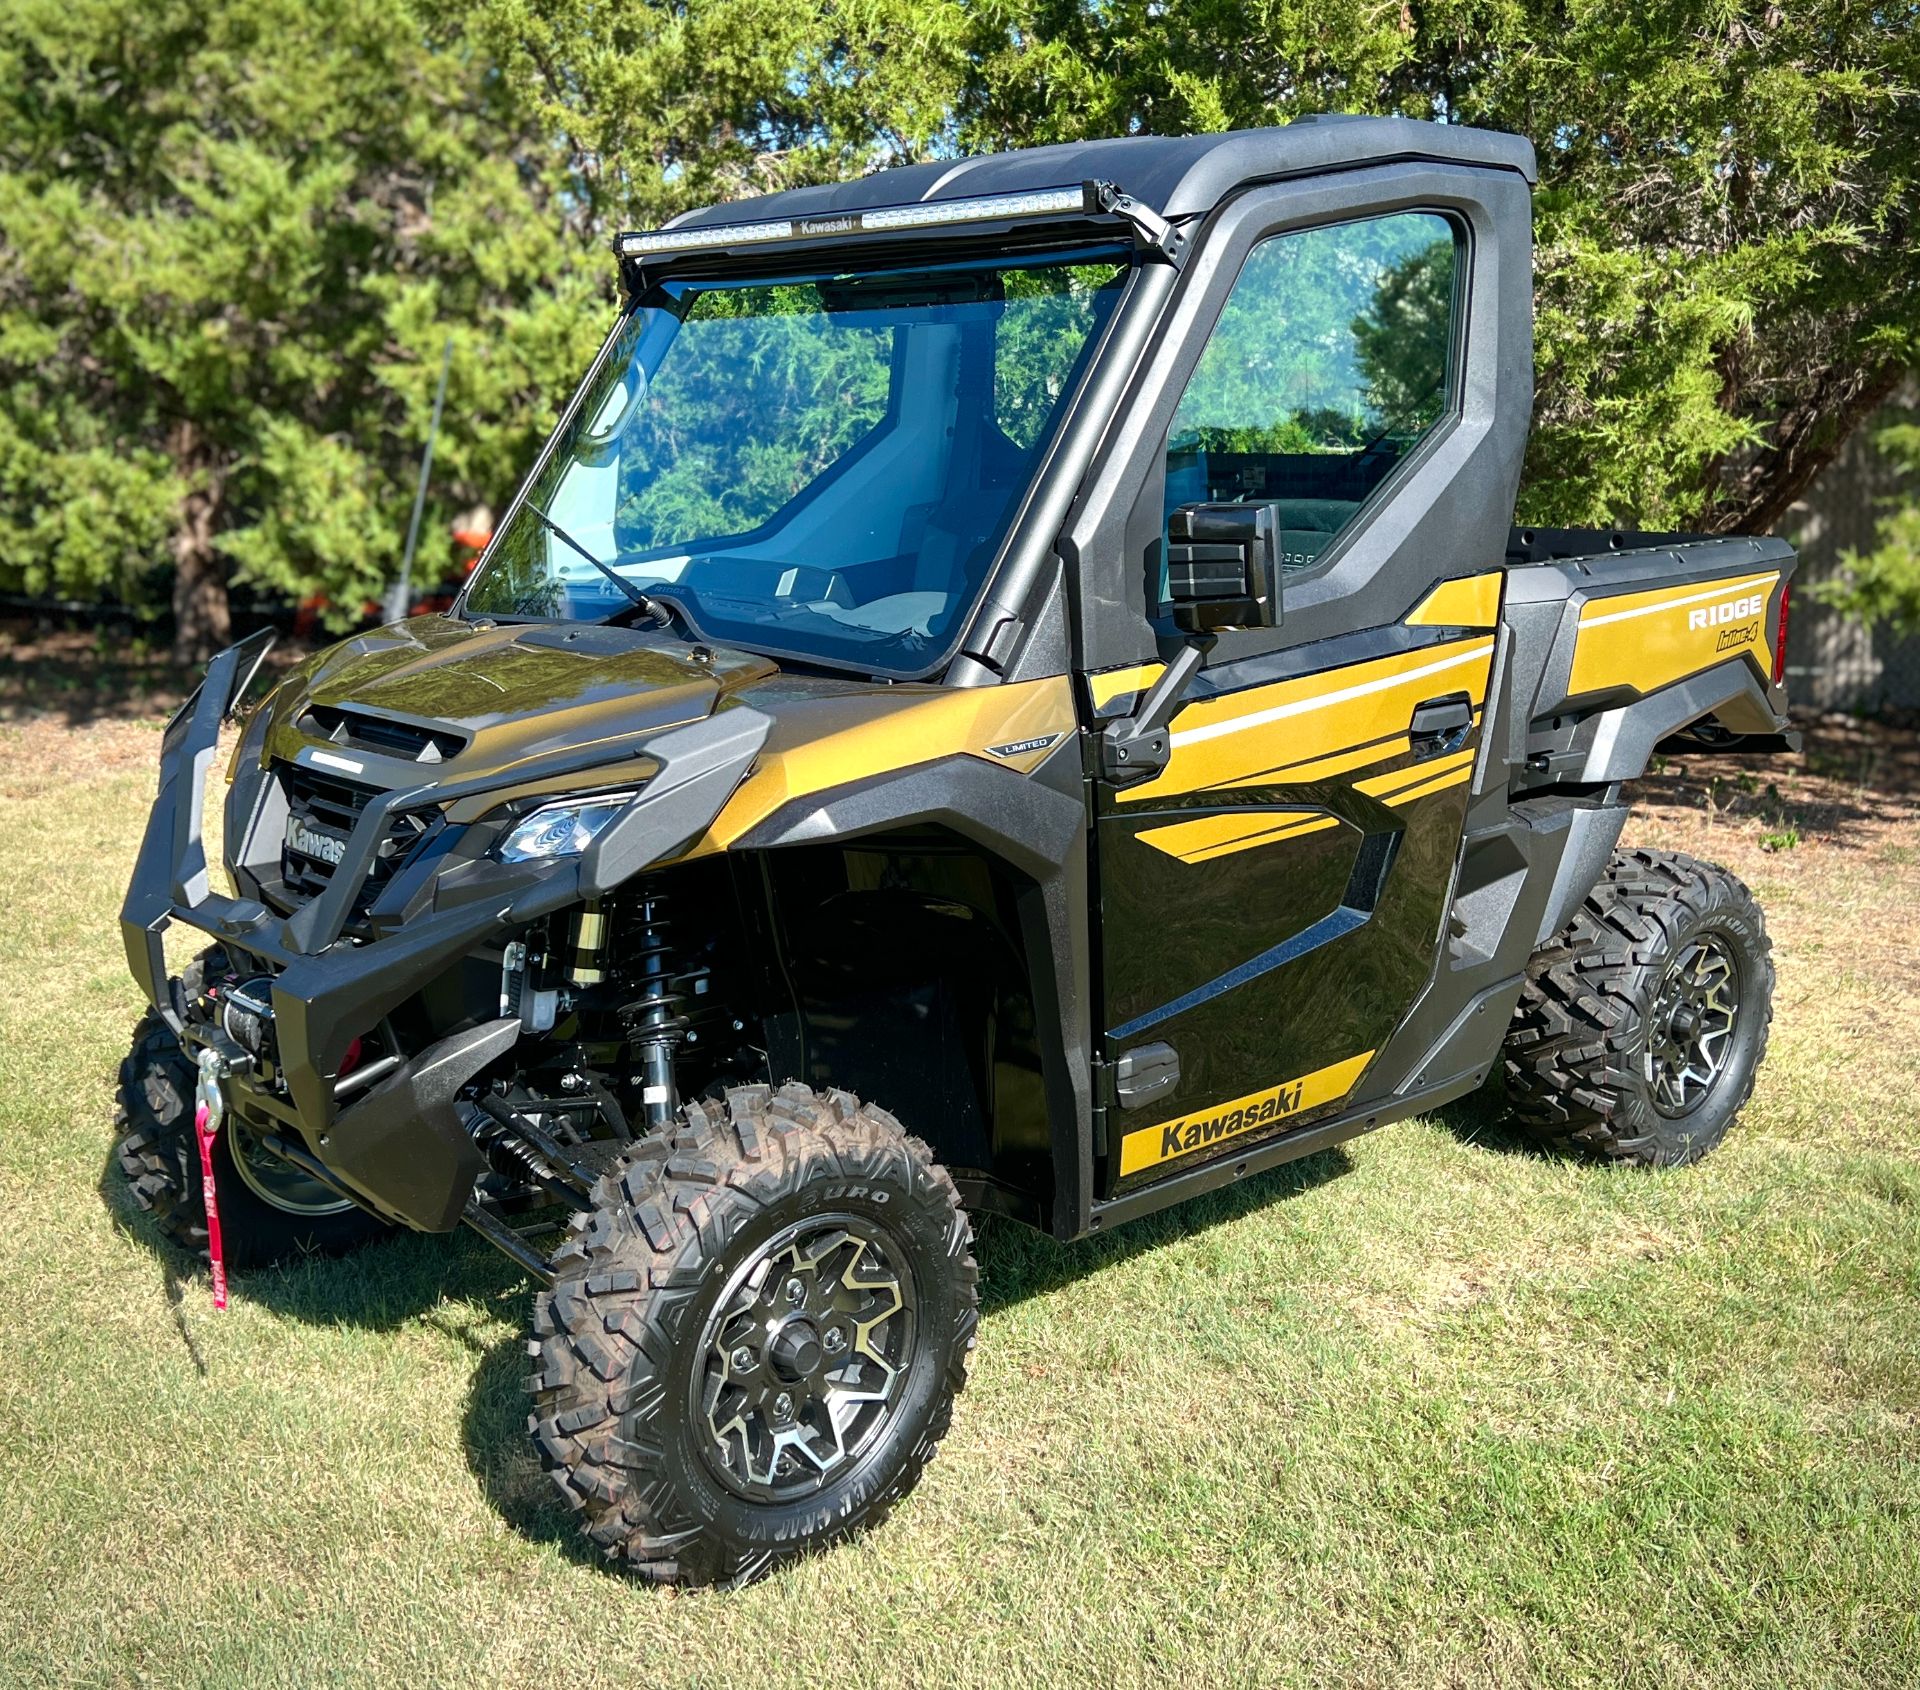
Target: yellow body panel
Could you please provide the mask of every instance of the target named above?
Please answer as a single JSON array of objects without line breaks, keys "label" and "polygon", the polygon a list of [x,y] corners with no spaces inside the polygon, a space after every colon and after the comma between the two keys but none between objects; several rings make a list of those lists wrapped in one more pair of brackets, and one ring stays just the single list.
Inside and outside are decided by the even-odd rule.
[{"label": "yellow body panel", "polygon": [[1504,570],[1492,570],[1483,574],[1441,582],[1405,619],[1408,625],[1472,628],[1491,628],[1497,626],[1502,587],[1506,576]]},{"label": "yellow body panel", "polygon": [[1339,825],[1337,818],[1314,811],[1267,810],[1226,812],[1141,831],[1139,840],[1187,863],[1205,861],[1243,849],[1299,837]]},{"label": "yellow body panel", "polygon": [[1124,695],[1142,692],[1151,687],[1164,671],[1164,664],[1155,662],[1125,667],[1088,675],[1088,683],[1091,697],[1096,709]]},{"label": "yellow body panel", "polygon": [[789,801],[954,755],[972,755],[1026,774],[1078,726],[1070,683],[1061,676],[994,687],[931,690],[918,694],[890,691],[793,707],[781,715],[791,737],[783,747],[770,743],[689,857],[725,849]]},{"label": "yellow body panel", "polygon": [[1569,686],[1572,697],[1623,687],[1641,695],[1704,670],[1732,656],[1746,655],[1769,677],[1771,657],[1765,633],[1766,611],[1781,571],[1770,571],[1595,599],[1582,607]]},{"label": "yellow body panel", "polygon": [[[1170,766],[1159,776],[1118,793],[1117,802],[1134,803],[1199,790],[1306,778],[1297,771],[1317,759],[1358,754],[1358,748],[1397,737],[1403,742],[1415,706],[1432,697],[1465,691],[1476,710],[1484,701],[1494,642],[1490,637],[1474,636],[1198,701],[1183,708],[1173,719]],[[1359,766],[1394,752],[1388,747],[1370,752]]]},{"label": "yellow body panel", "polygon": [[1312,1109],[1344,1099],[1351,1093],[1375,1052],[1370,1050],[1302,1077],[1126,1134],[1121,1143],[1119,1173],[1123,1177],[1214,1146]]}]

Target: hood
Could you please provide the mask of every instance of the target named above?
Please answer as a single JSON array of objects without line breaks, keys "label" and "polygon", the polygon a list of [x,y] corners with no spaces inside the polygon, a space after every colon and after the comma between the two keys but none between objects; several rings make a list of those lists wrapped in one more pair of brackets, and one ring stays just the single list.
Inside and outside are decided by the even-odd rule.
[{"label": "hood", "polygon": [[650,735],[709,716],[730,694],[780,672],[770,659],[733,650],[688,644],[662,632],[580,623],[480,624],[427,615],[348,640],[299,666],[268,701],[263,754],[290,761],[307,747],[360,761],[368,778],[385,785],[418,777],[428,765],[436,782],[492,776],[508,779],[558,753],[603,746],[609,759],[637,750]]}]

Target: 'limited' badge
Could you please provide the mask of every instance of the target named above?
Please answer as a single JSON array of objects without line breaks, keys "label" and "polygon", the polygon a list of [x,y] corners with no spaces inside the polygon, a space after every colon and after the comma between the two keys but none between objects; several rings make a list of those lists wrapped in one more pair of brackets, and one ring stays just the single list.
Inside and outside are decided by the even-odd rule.
[{"label": "'limited' badge", "polygon": [[1064,736],[1056,733],[988,747],[989,754],[999,758],[1009,759],[1038,752],[1050,748]]}]

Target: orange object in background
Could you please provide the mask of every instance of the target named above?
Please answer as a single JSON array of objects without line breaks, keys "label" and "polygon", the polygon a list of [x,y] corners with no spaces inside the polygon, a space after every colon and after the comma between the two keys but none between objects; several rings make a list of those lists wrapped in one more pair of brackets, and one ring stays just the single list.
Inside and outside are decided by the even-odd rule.
[{"label": "orange object in background", "polygon": [[314,593],[299,602],[293,620],[293,632],[296,638],[303,640],[312,640],[321,632],[320,617],[329,602],[325,594]]}]

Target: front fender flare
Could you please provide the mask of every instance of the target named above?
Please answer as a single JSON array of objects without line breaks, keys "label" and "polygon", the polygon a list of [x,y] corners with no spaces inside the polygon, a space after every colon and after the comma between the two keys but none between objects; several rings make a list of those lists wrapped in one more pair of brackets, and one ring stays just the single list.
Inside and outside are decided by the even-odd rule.
[{"label": "front fender flare", "polygon": [[[964,754],[786,802],[729,847],[734,852],[837,843],[918,823],[942,826],[978,845],[1019,872],[1032,888],[1017,903],[1029,964],[1054,1154],[1054,1229],[1059,1236],[1076,1236],[1087,1229],[1092,1200],[1093,1106],[1087,811],[1075,761],[1070,792],[1048,782],[1045,768],[1029,776]],[[1069,741],[1054,757],[1077,758],[1077,742]]]}]

